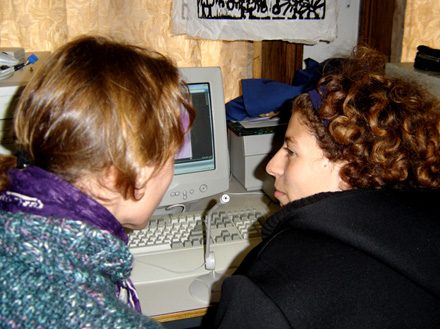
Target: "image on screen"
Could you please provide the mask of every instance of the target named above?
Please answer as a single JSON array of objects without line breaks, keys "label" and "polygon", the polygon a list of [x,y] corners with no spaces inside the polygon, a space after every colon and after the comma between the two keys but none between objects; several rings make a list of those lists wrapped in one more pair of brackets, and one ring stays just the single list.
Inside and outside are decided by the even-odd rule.
[{"label": "image on screen", "polygon": [[[175,157],[175,175],[184,174],[190,172],[201,172],[215,169],[214,147],[212,129],[212,117],[210,93],[210,88],[209,83],[195,83],[187,85],[191,96],[192,103],[197,113],[197,117],[190,132],[185,137],[184,144]],[[187,120],[184,116],[182,120]]]}]

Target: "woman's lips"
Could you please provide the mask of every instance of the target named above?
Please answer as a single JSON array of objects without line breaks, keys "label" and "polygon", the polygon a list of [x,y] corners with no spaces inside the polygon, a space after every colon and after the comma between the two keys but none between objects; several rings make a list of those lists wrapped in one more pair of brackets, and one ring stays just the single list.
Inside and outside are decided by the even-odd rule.
[{"label": "woman's lips", "polygon": [[278,190],[275,190],[274,193],[274,197],[279,200],[281,200],[279,199],[285,195],[286,194]]}]

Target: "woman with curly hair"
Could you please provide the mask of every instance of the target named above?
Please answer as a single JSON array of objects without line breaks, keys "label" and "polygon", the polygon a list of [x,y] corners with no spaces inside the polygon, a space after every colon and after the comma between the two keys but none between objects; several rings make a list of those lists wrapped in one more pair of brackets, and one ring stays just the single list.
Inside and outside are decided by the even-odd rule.
[{"label": "woman with curly hair", "polygon": [[411,82],[384,75],[385,57],[370,49],[359,47],[350,57],[339,61],[340,66],[325,67],[317,88],[299,96],[294,101],[292,115],[286,132],[284,144],[267,165],[267,172],[275,178],[275,196],[282,205],[281,210],[268,219],[263,228],[263,242],[249,254],[235,274],[224,282],[221,301],[216,316],[215,328],[327,328],[381,328],[440,328],[440,160],[440,104],[432,96]]}]

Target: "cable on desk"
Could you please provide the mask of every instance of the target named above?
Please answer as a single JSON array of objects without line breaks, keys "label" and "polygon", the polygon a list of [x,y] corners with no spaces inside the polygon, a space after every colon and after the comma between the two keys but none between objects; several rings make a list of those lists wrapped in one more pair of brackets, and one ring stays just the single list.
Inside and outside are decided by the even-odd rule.
[{"label": "cable on desk", "polygon": [[184,213],[186,209],[186,208],[185,204],[179,203],[177,204],[173,204],[166,207],[165,210],[168,211],[178,207],[182,208],[181,209],[180,213]]},{"label": "cable on desk", "polygon": [[23,68],[28,65],[33,64],[37,61],[38,61],[38,57],[34,54],[33,53],[27,58],[26,62],[13,65],[1,65],[0,68],[0,80],[4,80],[9,78],[13,75],[14,75],[15,71],[21,70]]},{"label": "cable on desk", "polygon": [[226,194],[231,195],[241,196],[252,195],[264,195],[264,192],[260,191],[254,191],[252,192],[231,192],[231,193],[229,192]]}]

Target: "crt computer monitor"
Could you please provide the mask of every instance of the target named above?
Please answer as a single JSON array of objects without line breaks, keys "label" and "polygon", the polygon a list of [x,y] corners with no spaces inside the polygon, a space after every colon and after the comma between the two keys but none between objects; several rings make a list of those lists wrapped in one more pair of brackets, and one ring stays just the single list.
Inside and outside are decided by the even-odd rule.
[{"label": "crt computer monitor", "polygon": [[188,87],[196,114],[196,119],[190,132],[186,137],[185,143],[175,158],[174,177],[159,206],[163,209],[169,206],[196,201],[229,190],[229,156],[227,142],[226,120],[222,77],[220,67],[192,67],[179,69]]}]

